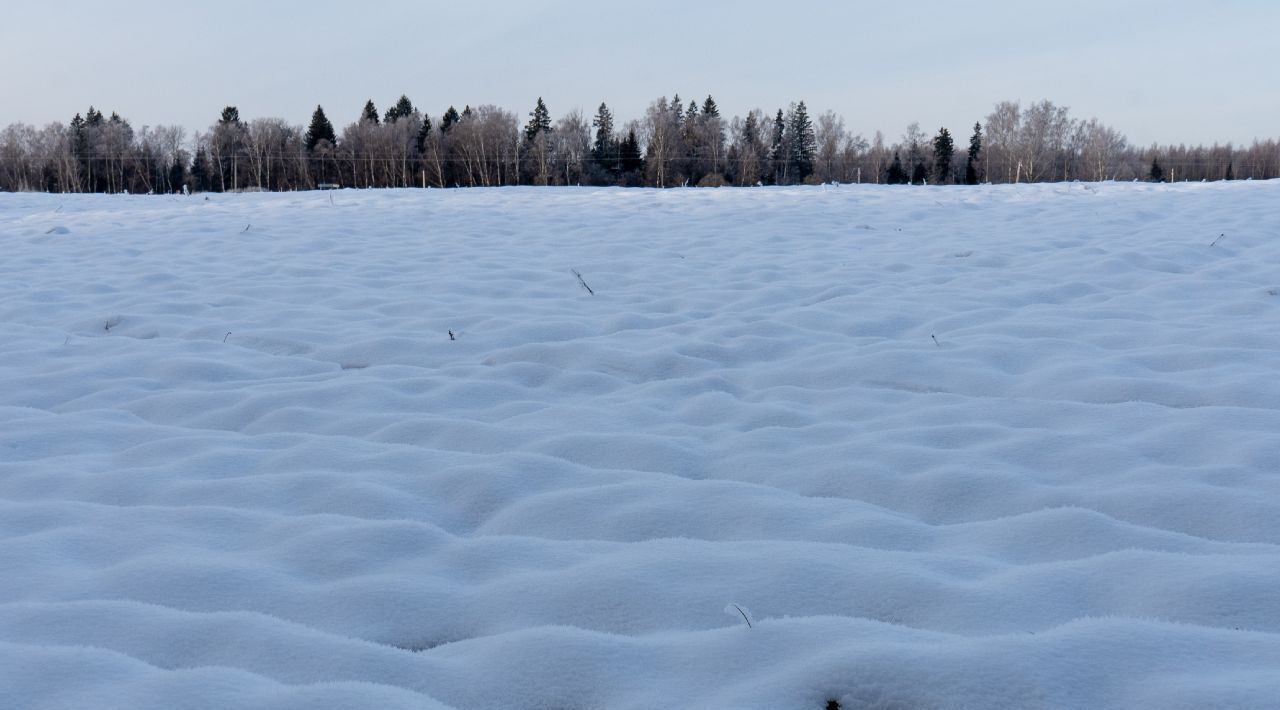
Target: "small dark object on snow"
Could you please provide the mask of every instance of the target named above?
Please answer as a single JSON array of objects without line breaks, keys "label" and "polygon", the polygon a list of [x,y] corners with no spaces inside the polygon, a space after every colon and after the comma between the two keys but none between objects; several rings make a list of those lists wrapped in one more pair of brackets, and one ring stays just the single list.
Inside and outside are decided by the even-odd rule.
[{"label": "small dark object on snow", "polygon": [[571,269],[571,271],[576,277],[578,281],[583,288],[587,290],[590,295],[594,295],[594,292],[587,284],[580,273],[575,269]]},{"label": "small dark object on snow", "polygon": [[451,329],[449,331],[448,329],[448,334],[451,341],[455,341],[456,339],[455,335]]},{"label": "small dark object on snow", "polygon": [[933,341],[938,347],[941,347],[940,343],[936,337],[936,335],[931,334],[931,337]]},{"label": "small dark object on snow", "polygon": [[841,710],[841,707],[838,701],[834,700],[828,700],[825,707],[825,710]]}]

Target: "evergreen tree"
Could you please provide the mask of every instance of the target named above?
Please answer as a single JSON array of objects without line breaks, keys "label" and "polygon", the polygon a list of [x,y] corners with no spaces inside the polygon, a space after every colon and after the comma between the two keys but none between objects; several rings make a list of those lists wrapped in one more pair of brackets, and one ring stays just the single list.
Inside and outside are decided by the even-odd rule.
[{"label": "evergreen tree", "polygon": [[1157,159],[1153,157],[1153,159],[1149,173],[1149,180],[1153,182],[1164,182],[1164,173],[1163,169],[1159,164]]},{"label": "evergreen tree", "polygon": [[966,165],[965,178],[965,184],[970,185],[975,185],[979,183],[978,167],[978,160],[982,147],[982,132],[980,122],[975,122],[974,127],[974,131],[970,141]]},{"label": "evergreen tree", "polygon": [[213,167],[216,171],[217,180],[216,189],[222,191],[239,189],[240,164],[244,157],[247,128],[241,121],[238,108],[234,106],[226,106],[222,111],[218,122],[213,128],[211,139],[211,147],[214,153]]},{"label": "evergreen tree", "polygon": [[786,156],[785,135],[786,125],[782,110],[778,109],[774,122],[768,157],[774,169],[774,184],[781,184],[786,180]]},{"label": "evergreen tree", "polygon": [[899,153],[895,150],[892,162],[886,173],[885,179],[886,183],[894,185],[907,183],[908,177],[906,172],[902,164]]},{"label": "evergreen tree", "polygon": [[742,128],[744,146],[755,146],[759,141],[759,126],[756,119],[756,113],[753,111],[748,113]]},{"label": "evergreen tree", "polygon": [[617,168],[617,142],[614,136],[613,121],[612,115],[606,104],[602,102],[591,125],[596,129],[592,151],[595,162],[603,168],[613,171]]},{"label": "evergreen tree", "polygon": [[934,158],[934,171],[936,184],[945,184],[951,180],[951,165],[954,155],[954,144],[951,135],[944,126],[933,140]]},{"label": "evergreen tree", "polygon": [[643,170],[644,162],[634,127],[630,127],[627,135],[621,142],[619,148],[620,169],[624,173],[638,173]]},{"label": "evergreen tree", "polygon": [[308,152],[312,152],[319,141],[325,140],[332,144],[336,144],[336,137],[334,129],[331,123],[327,118],[321,106],[317,105],[305,136],[305,144]]},{"label": "evergreen tree", "polygon": [[432,127],[431,121],[429,117],[424,115],[422,119],[422,123],[419,131],[417,137],[416,145],[419,153],[425,153],[426,151]]},{"label": "evergreen tree", "polygon": [[200,146],[197,151],[193,160],[189,173],[189,182],[192,192],[199,192],[208,190],[210,186],[210,175],[209,162],[206,150],[204,146]]},{"label": "evergreen tree", "polygon": [[416,110],[407,96],[402,94],[398,101],[386,111],[384,119],[385,123],[393,123],[402,118],[409,118]]},{"label": "evergreen tree", "polygon": [[1224,179],[1230,181],[1235,179],[1233,165],[1233,161],[1229,162],[1224,175]]},{"label": "evergreen tree", "polygon": [[531,142],[541,133],[550,133],[551,129],[551,120],[549,112],[542,98],[538,97],[534,110],[529,115],[531,118],[525,128],[525,139]]},{"label": "evergreen tree", "polygon": [[[241,123],[239,112],[237,106],[227,106],[222,111],[218,123],[225,126],[235,124],[237,125]],[[102,113],[97,113],[97,122],[101,122]],[[112,120],[118,119],[117,115],[113,112]]]},{"label": "evergreen tree", "polygon": [[179,191],[186,180],[186,174],[187,170],[186,166],[181,158],[175,157],[174,161],[170,167],[168,173],[168,184],[172,190]]},{"label": "evergreen tree", "polygon": [[696,125],[699,109],[698,104],[692,100],[689,103],[684,117],[684,121],[686,128]]},{"label": "evergreen tree", "polygon": [[711,95],[708,95],[703,104],[702,111],[703,117],[719,117],[718,107]]},{"label": "evergreen tree", "polygon": [[460,121],[460,116],[456,109],[451,105],[443,115],[441,120],[440,129],[441,133],[448,133],[453,126]]},{"label": "evergreen tree", "polygon": [[815,133],[804,102],[800,101],[791,114],[791,120],[788,130],[791,146],[791,159],[795,166],[796,172],[795,178],[798,182],[803,180],[813,173],[814,161],[817,149]]},{"label": "evergreen tree", "polygon": [[378,112],[372,99],[369,99],[364,106],[360,120],[361,123],[369,122],[375,125],[380,123]]},{"label": "evergreen tree", "polygon": [[69,132],[71,136],[72,144],[72,152],[74,156],[78,157],[87,151],[87,138],[85,129],[86,123],[78,112],[69,124]]},{"label": "evergreen tree", "polygon": [[683,118],[683,105],[678,93],[675,93],[670,106],[670,110],[673,116],[675,126],[678,131],[682,130]]},{"label": "evergreen tree", "polygon": [[928,177],[928,171],[923,161],[921,160],[917,160],[913,167],[910,180],[912,184],[926,184]]}]

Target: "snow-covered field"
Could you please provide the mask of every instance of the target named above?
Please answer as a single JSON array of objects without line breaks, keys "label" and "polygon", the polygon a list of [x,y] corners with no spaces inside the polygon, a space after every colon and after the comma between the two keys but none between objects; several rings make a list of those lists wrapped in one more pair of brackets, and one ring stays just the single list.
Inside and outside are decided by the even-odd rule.
[{"label": "snow-covered field", "polygon": [[496,189],[161,197],[0,195],[0,707],[18,710],[86,708],[825,708],[1135,708],[1276,707],[1280,693],[1280,182],[1228,184],[678,190]]}]

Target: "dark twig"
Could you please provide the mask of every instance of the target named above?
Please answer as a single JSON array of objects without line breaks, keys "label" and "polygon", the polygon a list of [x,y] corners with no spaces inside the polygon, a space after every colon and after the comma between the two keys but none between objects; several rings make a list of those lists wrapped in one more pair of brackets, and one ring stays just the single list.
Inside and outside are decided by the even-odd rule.
[{"label": "dark twig", "polygon": [[575,269],[571,269],[572,272],[576,277],[578,281],[583,288],[587,290],[590,295],[594,295],[594,292],[585,281],[580,273]]},{"label": "dark twig", "polygon": [[734,607],[740,614],[749,627],[747,628],[754,628],[750,620],[746,614],[741,608],[738,604],[732,604]]},{"label": "dark twig", "polygon": [[1215,246],[1225,237],[1225,233],[1223,233],[1210,244],[1211,248]]},{"label": "dark twig", "polygon": [[938,347],[941,347],[940,343],[934,334],[930,334],[933,341]]},{"label": "dark twig", "polygon": [[223,343],[225,344],[227,340],[232,333],[229,330],[224,337]]},{"label": "dark twig", "polygon": [[251,224],[247,224],[245,228],[241,231],[242,234],[250,230]]},{"label": "dark twig", "polygon": [[447,331],[448,333],[449,338],[451,341],[455,341],[456,339],[454,332],[451,329]]}]

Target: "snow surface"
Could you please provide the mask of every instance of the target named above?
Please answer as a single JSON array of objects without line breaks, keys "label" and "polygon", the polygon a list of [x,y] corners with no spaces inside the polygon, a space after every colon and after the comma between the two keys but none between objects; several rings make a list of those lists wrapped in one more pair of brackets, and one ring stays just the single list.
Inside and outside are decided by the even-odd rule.
[{"label": "snow surface", "polygon": [[153,197],[0,195],[0,708],[825,708],[1131,708],[1276,707],[1280,678],[1280,182],[1165,185],[1121,184],[949,188],[835,187],[729,190],[494,189]]}]

